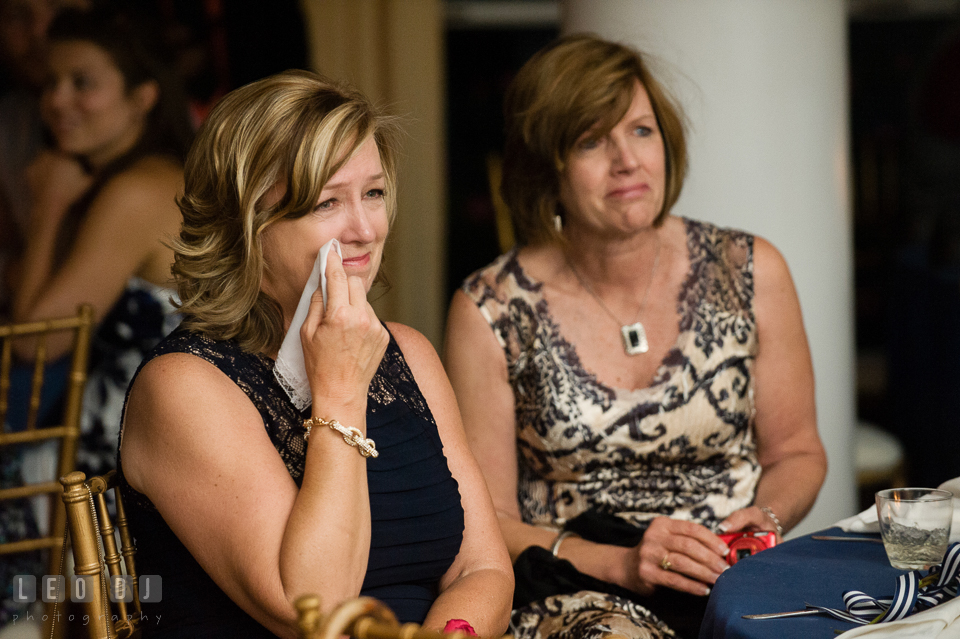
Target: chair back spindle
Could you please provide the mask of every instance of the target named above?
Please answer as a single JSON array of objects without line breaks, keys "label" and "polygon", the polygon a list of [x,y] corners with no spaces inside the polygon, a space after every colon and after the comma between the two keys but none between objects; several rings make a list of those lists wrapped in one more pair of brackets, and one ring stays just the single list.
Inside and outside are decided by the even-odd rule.
[{"label": "chair back spindle", "polygon": [[[75,468],[84,387],[87,377],[90,343],[93,326],[93,311],[90,305],[81,305],[75,316],[64,318],[0,326],[0,454],[9,459],[21,458],[29,445],[41,460],[47,453],[57,469],[47,479],[0,486],[0,508],[27,508],[38,513],[48,512],[47,518],[38,522],[39,536],[0,543],[0,562],[8,555],[46,550],[46,574],[58,574],[61,568],[65,513],[58,495],[62,489],[56,478],[67,474]],[[54,425],[41,424],[40,419],[45,399],[51,403],[44,391],[57,387],[49,378],[58,367],[66,367],[62,418]],[[73,341],[68,363],[48,362],[50,337],[60,338],[64,333]],[[52,636],[53,606],[52,602],[44,612],[47,620],[43,629],[44,637],[59,637],[56,633]],[[24,365],[17,366],[17,353],[23,357]],[[31,499],[26,505],[13,501]],[[14,375],[23,382],[14,384]],[[36,502],[45,497],[46,503]]]},{"label": "chair back spindle", "polygon": [[[132,637],[138,630],[141,611],[134,558],[136,551],[127,524],[115,471],[87,480],[82,472],[74,471],[61,479],[71,542],[74,555],[74,573],[86,580],[86,593],[90,598],[82,605],[91,622],[86,625],[90,639],[108,639]],[[110,589],[115,580],[126,576],[131,580],[132,601],[128,603],[119,598],[114,603],[110,595]],[[105,495],[108,490],[113,490],[118,514],[115,527],[108,510]],[[117,542],[118,534],[120,539],[119,548]]]}]

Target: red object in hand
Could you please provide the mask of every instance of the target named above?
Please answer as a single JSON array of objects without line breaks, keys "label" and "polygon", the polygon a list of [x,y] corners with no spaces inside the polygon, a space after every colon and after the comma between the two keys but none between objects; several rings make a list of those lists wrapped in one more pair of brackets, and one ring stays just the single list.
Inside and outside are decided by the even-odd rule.
[{"label": "red object in hand", "polygon": [[760,551],[775,546],[777,542],[775,533],[767,531],[743,531],[718,535],[730,549],[726,559],[727,563],[732,566],[743,558],[755,554]]},{"label": "red object in hand", "polygon": [[469,636],[475,637],[479,636],[467,621],[460,619],[451,619],[445,624],[443,631],[445,633],[450,633],[458,631],[463,632]]}]

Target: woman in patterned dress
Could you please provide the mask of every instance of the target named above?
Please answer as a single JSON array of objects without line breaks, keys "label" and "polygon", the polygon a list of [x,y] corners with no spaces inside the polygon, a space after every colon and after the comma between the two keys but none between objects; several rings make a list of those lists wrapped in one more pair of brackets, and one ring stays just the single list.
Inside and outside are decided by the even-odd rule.
[{"label": "woman in patterned dress", "polygon": [[816,429],[812,367],[796,292],[783,257],[764,239],[669,214],[682,188],[686,165],[682,116],[636,51],[589,35],[564,37],[537,53],[520,71],[506,96],[507,135],[502,193],[511,213],[519,245],[467,279],[452,301],[443,357],[460,405],[468,438],[486,476],[518,579],[511,630],[519,637],[696,636],[709,588],[728,566],[720,532],[752,529],[781,534],[799,522],[812,506],[825,474],[827,460]]}]

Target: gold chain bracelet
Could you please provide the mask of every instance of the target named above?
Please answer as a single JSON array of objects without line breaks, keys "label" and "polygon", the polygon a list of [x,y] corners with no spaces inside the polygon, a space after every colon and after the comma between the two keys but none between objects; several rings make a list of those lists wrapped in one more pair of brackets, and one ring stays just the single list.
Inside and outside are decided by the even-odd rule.
[{"label": "gold chain bracelet", "polygon": [[375,447],[375,443],[372,439],[366,438],[360,430],[354,427],[345,427],[336,420],[327,420],[317,417],[313,417],[303,422],[305,430],[303,437],[306,442],[309,439],[311,431],[314,426],[326,426],[340,433],[343,437],[344,442],[352,447],[356,447],[361,455],[366,458],[372,457],[376,458],[379,454]]}]

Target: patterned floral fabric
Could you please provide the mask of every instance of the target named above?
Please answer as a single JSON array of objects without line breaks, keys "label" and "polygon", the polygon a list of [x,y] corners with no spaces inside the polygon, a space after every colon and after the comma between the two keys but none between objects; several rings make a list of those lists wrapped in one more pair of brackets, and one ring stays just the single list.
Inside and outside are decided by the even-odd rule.
[{"label": "patterned floral fabric", "polygon": [[[76,467],[88,475],[102,474],[115,467],[121,410],[127,387],[143,356],[179,324],[179,317],[169,299],[176,292],[159,287],[139,278],[131,278],[122,296],[101,323],[92,340],[90,367],[84,393],[80,443]],[[22,446],[3,450],[0,456],[0,481],[5,487],[24,483],[55,480],[54,471],[43,477],[43,470],[56,467],[57,448],[53,446]],[[13,574],[43,575],[46,570],[45,552],[38,551],[13,557],[0,563],[0,581],[3,585],[0,607],[0,628],[16,615],[22,620],[27,609],[12,602]],[[0,541],[14,541],[38,534],[37,506],[25,499],[5,505],[0,511]],[[69,356],[49,364],[45,377],[44,399],[39,416],[40,424],[59,421],[69,368]],[[13,375],[20,374],[24,384],[13,383],[14,411],[8,416],[14,427],[26,420],[26,400],[33,367],[23,364]],[[107,497],[112,506],[112,493]]]},{"label": "patterned floral fabric", "polygon": [[[574,345],[563,337],[542,292],[542,283],[531,279],[522,269],[515,249],[467,279],[462,290],[476,303],[505,351],[509,380],[515,394],[519,472],[518,498],[524,522],[554,529],[587,510],[614,515],[640,527],[659,515],[695,521],[712,529],[729,514],[752,503],[760,471],[753,434],[754,405],[752,368],[758,345],[753,307],[753,236],[685,219],[690,270],[676,302],[680,321],[678,340],[661,362],[650,387],[633,390],[608,387],[582,366]],[[518,630],[518,637],[567,637],[546,622],[538,633]],[[577,599],[565,597],[571,606]]]},{"label": "patterned floral fabric", "polygon": [[663,639],[676,637],[672,631],[647,610],[631,601],[613,595],[587,591],[582,591],[573,594],[550,597],[514,612],[511,624],[511,632],[519,639],[525,637],[540,637],[554,639],[603,639],[611,635],[640,639]]},{"label": "patterned floral fabric", "polygon": [[121,413],[127,388],[144,356],[179,324],[180,317],[170,299],[176,297],[175,291],[157,286],[145,280],[135,277],[130,279],[123,294],[100,324],[92,340],[90,368],[84,394],[81,421],[81,444],[78,451],[77,468],[89,476],[102,474],[115,467]]},{"label": "patterned floral fabric", "polygon": [[[42,551],[4,555],[0,561],[0,583],[2,587],[0,594],[0,630],[9,624],[26,618],[28,605],[16,603],[13,598],[14,576],[19,575],[41,575],[45,573],[47,561]],[[39,532],[33,509],[29,499],[21,499],[4,503],[0,508],[0,544],[39,536]],[[22,450],[18,447],[0,447],[0,488],[8,488],[20,486],[24,483],[22,476]]]}]

